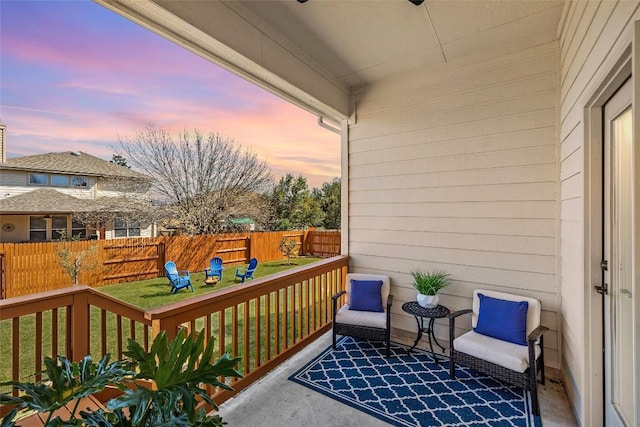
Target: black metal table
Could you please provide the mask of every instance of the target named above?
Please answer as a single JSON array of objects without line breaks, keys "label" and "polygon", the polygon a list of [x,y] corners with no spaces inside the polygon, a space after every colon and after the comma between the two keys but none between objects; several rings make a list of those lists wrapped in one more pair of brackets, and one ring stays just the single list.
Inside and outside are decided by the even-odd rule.
[{"label": "black metal table", "polygon": [[[420,306],[416,301],[403,303],[402,310],[407,313],[413,315],[416,320],[418,328],[418,331],[416,339],[412,347],[407,351],[407,355],[415,348],[425,332],[426,332],[429,340],[429,345],[432,356],[435,363],[439,363],[433,348],[432,339],[440,349],[441,347],[443,354],[445,349],[436,339],[433,328],[435,319],[440,318],[444,318],[451,312],[446,306],[438,305],[433,308],[425,308]],[[428,323],[425,328],[425,319],[428,319]]]}]

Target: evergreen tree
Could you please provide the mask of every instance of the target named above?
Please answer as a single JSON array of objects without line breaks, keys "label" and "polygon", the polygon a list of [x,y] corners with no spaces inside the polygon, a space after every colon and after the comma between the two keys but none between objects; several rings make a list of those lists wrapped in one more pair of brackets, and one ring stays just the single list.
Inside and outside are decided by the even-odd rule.
[{"label": "evergreen tree", "polygon": [[291,174],[286,174],[273,188],[271,200],[271,206],[274,220],[272,221],[271,228],[275,230],[279,230],[302,229],[311,226],[321,226],[324,218],[324,214],[318,201],[312,197],[310,191],[308,190],[306,178],[299,176],[296,178]]}]

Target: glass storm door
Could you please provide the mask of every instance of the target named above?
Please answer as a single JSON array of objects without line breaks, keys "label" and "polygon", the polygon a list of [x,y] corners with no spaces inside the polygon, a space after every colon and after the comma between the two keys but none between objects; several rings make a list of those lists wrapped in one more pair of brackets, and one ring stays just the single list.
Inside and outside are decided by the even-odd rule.
[{"label": "glass storm door", "polygon": [[634,404],[633,327],[633,297],[634,293],[633,278],[633,191],[634,187],[632,129],[631,88],[631,79],[605,105],[604,140],[604,255],[608,265],[604,268],[604,281],[607,285],[607,291],[604,295],[605,387],[605,415],[607,426],[632,426],[634,417]]}]

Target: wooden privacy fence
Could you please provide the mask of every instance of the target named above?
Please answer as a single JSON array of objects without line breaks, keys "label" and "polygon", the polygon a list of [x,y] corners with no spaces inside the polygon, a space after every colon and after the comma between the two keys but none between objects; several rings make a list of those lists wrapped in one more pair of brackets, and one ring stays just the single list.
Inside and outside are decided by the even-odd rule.
[{"label": "wooden privacy fence", "polygon": [[[166,306],[146,311],[105,295],[96,290],[83,286],[0,301],[0,330],[4,344],[0,349],[0,382],[29,380],[42,369],[44,356],[62,355],[77,361],[87,354],[92,354],[95,361],[108,352],[115,359],[122,359],[128,338],[138,342],[147,350],[152,339],[161,331],[166,331],[169,338],[174,338],[180,327],[205,333],[206,342],[213,336],[216,354],[228,353],[243,360],[238,368],[244,378],[234,380],[230,385],[235,389],[231,392],[214,389],[208,390],[217,403],[221,403],[258,379],[287,358],[330,329],[332,320],[331,296],[344,289],[348,263],[348,256],[339,256],[305,266],[261,278],[244,285],[219,290]],[[8,409],[0,406],[0,417]]]},{"label": "wooden privacy fence", "polygon": [[223,259],[225,265],[244,264],[254,257],[263,262],[284,259],[278,247],[283,237],[298,240],[301,255],[308,254],[315,256],[328,257],[340,254],[340,231],[308,231],[260,232],[191,236],[162,236],[154,238],[126,238],[109,240],[27,243],[0,243],[0,299],[10,298],[73,286],[73,280],[60,265],[60,251],[67,251],[74,256],[84,257],[83,265],[90,266],[78,276],[78,283],[96,287],[109,284],[154,278],[164,275],[163,265],[166,261],[173,260],[181,270],[200,271],[207,267],[211,258],[217,256]]}]

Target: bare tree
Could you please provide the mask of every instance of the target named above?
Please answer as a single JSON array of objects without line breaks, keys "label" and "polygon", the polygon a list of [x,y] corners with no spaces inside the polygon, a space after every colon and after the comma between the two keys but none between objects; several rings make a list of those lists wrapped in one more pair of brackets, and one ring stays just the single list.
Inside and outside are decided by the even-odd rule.
[{"label": "bare tree", "polygon": [[285,237],[279,242],[279,250],[286,256],[287,260],[287,265],[292,265],[291,258],[295,256],[299,253],[299,249],[300,243],[296,239]]},{"label": "bare tree", "polygon": [[75,287],[78,285],[78,279],[81,273],[85,271],[94,269],[99,263],[97,256],[98,248],[96,244],[92,244],[88,249],[81,250],[74,248],[74,244],[78,239],[73,237],[69,238],[64,230],[61,234],[60,242],[56,247],[55,251],[60,265],[71,278]]},{"label": "bare tree", "polygon": [[180,226],[187,234],[204,234],[215,233],[228,228],[228,218],[243,216],[251,217],[258,223],[268,209],[268,201],[261,195],[267,192],[272,184],[271,173],[266,162],[258,159],[257,155],[236,145],[232,139],[216,133],[204,136],[197,129],[192,133],[185,131],[176,140],[163,129],[150,125],[140,132],[133,139],[121,139],[118,144],[121,154],[133,168],[155,179],[152,190],[154,197],[158,197],[168,212],[166,219]]}]

